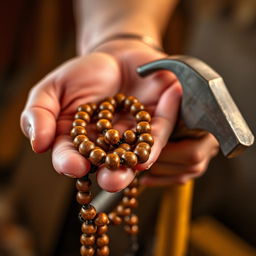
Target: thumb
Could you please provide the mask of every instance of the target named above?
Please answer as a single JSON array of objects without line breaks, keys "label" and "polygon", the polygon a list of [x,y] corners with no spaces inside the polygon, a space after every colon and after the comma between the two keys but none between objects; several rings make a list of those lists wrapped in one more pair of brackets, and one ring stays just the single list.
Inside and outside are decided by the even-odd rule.
[{"label": "thumb", "polygon": [[53,88],[53,81],[43,81],[32,89],[29,95],[27,103],[22,113],[20,122],[22,131],[30,140],[32,148],[35,152],[40,153],[46,151],[51,145],[53,141],[55,136],[56,126],[56,120],[59,113],[60,106],[59,105],[59,101],[55,92]]}]

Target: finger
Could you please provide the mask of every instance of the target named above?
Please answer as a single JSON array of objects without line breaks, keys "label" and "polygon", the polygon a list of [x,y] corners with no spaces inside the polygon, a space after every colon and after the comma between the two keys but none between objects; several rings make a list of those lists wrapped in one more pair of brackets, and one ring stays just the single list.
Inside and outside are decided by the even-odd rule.
[{"label": "finger", "polygon": [[52,143],[55,135],[56,125],[56,119],[59,113],[60,108],[56,94],[53,90],[53,82],[51,78],[47,78],[39,83],[37,87],[31,90],[26,107],[22,113],[21,118],[21,127],[24,134],[30,139],[33,150],[38,153],[46,151]]},{"label": "finger", "polygon": [[157,176],[157,175],[161,176],[162,175],[168,175],[170,176],[174,175],[189,174],[193,174],[200,175],[207,169],[209,161],[209,159],[205,159],[205,160],[197,164],[193,165],[187,165],[175,164],[159,163],[152,166],[150,170],[150,174]]},{"label": "finger", "polygon": [[90,165],[89,161],[76,150],[69,135],[61,135],[57,137],[53,146],[52,157],[53,166],[58,173],[61,174],[67,175],[73,177],[81,177],[85,175],[89,170],[90,169]]},{"label": "finger", "polygon": [[155,115],[152,119],[151,128],[152,126],[151,132],[155,142],[152,148],[150,156],[147,162],[143,164],[138,165],[137,168],[139,170],[143,170],[149,168],[157,159],[162,149],[166,144],[176,122],[179,106],[180,101],[182,92],[180,84],[176,82],[168,88],[163,94],[159,100],[159,102],[156,108]]},{"label": "finger", "polygon": [[97,174],[97,179],[98,183],[102,189],[103,189],[110,192],[116,192],[121,190],[125,188],[131,183],[135,176],[135,172],[132,169],[128,168],[121,168],[115,171],[107,169],[108,168],[103,167],[102,169],[101,167]]},{"label": "finger", "polygon": [[206,159],[208,159],[214,156],[218,153],[219,148],[219,144],[215,138],[212,134],[208,133],[208,134],[200,138],[196,139],[186,139],[176,142],[171,142],[166,145],[164,149],[161,153],[159,157],[159,161],[167,163],[176,164],[194,165],[198,164]]}]

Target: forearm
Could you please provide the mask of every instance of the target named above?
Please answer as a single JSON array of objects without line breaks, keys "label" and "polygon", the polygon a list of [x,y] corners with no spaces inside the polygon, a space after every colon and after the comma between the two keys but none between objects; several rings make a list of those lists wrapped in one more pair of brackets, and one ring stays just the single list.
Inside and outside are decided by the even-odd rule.
[{"label": "forearm", "polygon": [[77,0],[76,5],[77,27],[78,41],[77,39],[78,51],[80,54],[85,53],[96,44],[113,35],[120,33],[132,33],[149,36],[154,39],[157,44],[161,45],[161,34],[163,33],[169,17],[176,4],[177,0],[118,0]]}]

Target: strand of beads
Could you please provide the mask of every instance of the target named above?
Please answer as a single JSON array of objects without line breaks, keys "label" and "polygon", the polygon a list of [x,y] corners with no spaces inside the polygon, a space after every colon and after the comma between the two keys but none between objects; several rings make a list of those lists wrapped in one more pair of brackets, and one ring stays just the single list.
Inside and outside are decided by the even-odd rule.
[{"label": "strand of beads", "polygon": [[88,176],[88,175],[81,179],[77,179],[76,186],[78,191],[77,196],[77,202],[82,206],[79,214],[79,218],[82,223],[81,231],[82,229],[82,234],[80,238],[81,245],[80,252],[82,256],[93,256],[96,252],[98,256],[109,256],[109,248],[108,246],[109,242],[109,238],[106,233],[108,230],[109,221],[108,217],[105,213],[101,212],[97,213],[95,208],[90,204],[92,200],[92,195],[90,191],[91,181]]},{"label": "strand of beads", "polygon": [[[118,94],[113,97],[108,97],[98,105],[90,103],[79,106],[72,125],[71,135],[73,139],[73,143],[80,153],[90,161],[92,165],[90,173],[96,171],[97,167],[104,164],[109,170],[116,170],[122,165],[133,169],[139,163],[143,163],[148,160],[153,142],[153,138],[150,133],[151,129],[150,123],[151,117],[149,113],[144,110],[144,106],[135,97],[131,96],[127,97],[123,94]],[[115,209],[108,216],[104,213],[97,213],[95,208],[90,204],[92,200],[92,195],[90,191],[91,182],[87,174],[84,178],[77,180],[76,185],[78,190],[77,197],[78,203],[82,205],[79,215],[79,217],[82,222],[81,249],[80,251],[82,256],[89,256],[94,255],[105,256],[109,255],[109,239],[106,234],[109,223],[116,225],[124,223],[124,230],[135,239],[138,232],[138,216],[131,211],[138,205],[137,197],[138,193],[138,180],[136,177],[133,181],[123,192],[123,196],[122,200]],[[112,124],[113,116],[115,111],[123,111],[123,110],[133,115],[137,123],[134,130],[126,130],[121,137],[119,130],[113,129]],[[87,135],[86,127],[92,120],[96,120],[95,126],[100,134],[94,143]],[[138,248],[135,243],[133,247]]]}]

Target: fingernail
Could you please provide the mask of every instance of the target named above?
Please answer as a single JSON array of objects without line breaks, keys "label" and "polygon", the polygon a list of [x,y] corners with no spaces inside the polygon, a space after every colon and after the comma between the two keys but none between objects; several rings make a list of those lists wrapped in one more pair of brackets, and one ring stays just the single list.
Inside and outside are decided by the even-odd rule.
[{"label": "fingernail", "polygon": [[34,146],[35,137],[34,130],[30,124],[27,129],[29,138],[30,139],[30,143],[33,151],[35,151]]},{"label": "fingernail", "polygon": [[76,176],[66,173],[64,173],[62,174],[70,178],[78,178]]}]

